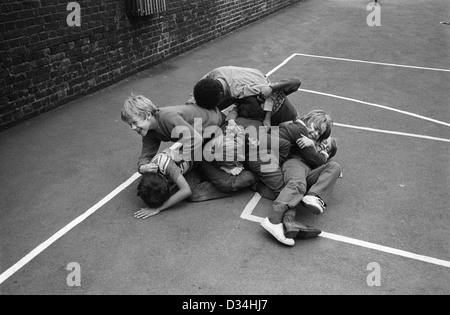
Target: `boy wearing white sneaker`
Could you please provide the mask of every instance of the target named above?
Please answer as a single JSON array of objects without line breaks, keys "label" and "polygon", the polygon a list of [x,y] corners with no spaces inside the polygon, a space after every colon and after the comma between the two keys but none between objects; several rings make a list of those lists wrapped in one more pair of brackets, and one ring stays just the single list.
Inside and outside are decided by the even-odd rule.
[{"label": "boy wearing white sneaker", "polygon": [[[289,209],[293,209],[300,203],[306,192],[307,185],[306,181],[307,173],[307,169],[311,169],[308,165],[322,169],[328,169],[329,167],[323,164],[327,162],[329,155],[325,152],[318,152],[306,142],[305,138],[309,138],[315,141],[320,141],[324,138],[328,138],[331,133],[332,123],[331,117],[322,111],[312,111],[302,118],[302,120],[280,126],[280,139],[288,140],[291,144],[290,158],[283,164],[282,169],[284,177],[284,187],[278,195],[273,204],[272,209],[267,218],[261,223],[262,227],[274,236],[277,240],[286,245],[291,246],[295,245],[295,241],[289,236],[296,235],[301,229],[310,235],[316,235],[321,234],[319,230],[311,229],[295,221],[295,212],[289,211]],[[316,172],[319,176],[315,178],[319,183],[328,182],[328,179],[320,172]],[[291,168],[290,165],[298,166],[299,162],[303,164],[296,168]],[[286,229],[286,232],[283,227],[283,222]]]}]

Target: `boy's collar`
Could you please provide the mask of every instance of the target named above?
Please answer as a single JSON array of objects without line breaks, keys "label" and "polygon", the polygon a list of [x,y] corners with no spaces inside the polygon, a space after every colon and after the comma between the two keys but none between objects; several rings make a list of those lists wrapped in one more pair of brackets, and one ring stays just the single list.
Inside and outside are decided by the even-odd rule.
[{"label": "boy's collar", "polygon": [[297,119],[294,121],[300,123],[306,127],[306,125],[301,119]]}]

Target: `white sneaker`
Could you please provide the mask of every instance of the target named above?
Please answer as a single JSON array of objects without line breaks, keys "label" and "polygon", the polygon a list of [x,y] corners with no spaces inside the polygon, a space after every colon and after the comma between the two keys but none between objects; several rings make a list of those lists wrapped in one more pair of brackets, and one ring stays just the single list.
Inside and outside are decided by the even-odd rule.
[{"label": "white sneaker", "polygon": [[283,223],[278,224],[276,225],[271,223],[267,217],[266,217],[261,224],[262,227],[270,233],[280,242],[284,244],[289,246],[293,246],[295,245],[295,241],[293,239],[289,239],[285,237],[283,226]]},{"label": "white sneaker", "polygon": [[325,208],[325,202],[321,199],[318,197],[310,195],[305,195],[301,201],[301,202],[306,208],[315,214],[321,214],[324,212]]}]

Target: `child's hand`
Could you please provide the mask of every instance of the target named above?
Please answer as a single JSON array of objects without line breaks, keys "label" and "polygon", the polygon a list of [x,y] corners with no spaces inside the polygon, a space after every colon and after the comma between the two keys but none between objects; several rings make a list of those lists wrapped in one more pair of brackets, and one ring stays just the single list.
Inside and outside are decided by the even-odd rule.
[{"label": "child's hand", "polygon": [[309,147],[314,147],[315,144],[313,140],[303,135],[302,134],[302,138],[298,139],[297,142],[296,142],[299,148],[302,149]]},{"label": "child's hand", "polygon": [[157,172],[159,168],[157,164],[149,163],[150,164],[142,165],[140,168],[140,172],[143,173],[155,173]]},{"label": "child's hand", "polygon": [[146,219],[152,216],[154,216],[160,213],[160,210],[157,209],[143,208],[141,210],[137,211],[134,215],[135,218],[140,219]]},{"label": "child's hand", "polygon": [[233,119],[230,119],[228,122],[228,126],[226,127],[231,128],[235,128],[233,127],[237,126],[237,122]]},{"label": "child's hand", "polygon": [[254,138],[249,138],[248,141],[251,148],[255,149],[259,146],[260,142],[260,141]]},{"label": "child's hand", "polygon": [[245,169],[242,167],[237,167],[231,170],[231,175],[236,176],[237,176]]},{"label": "child's hand", "polygon": [[265,119],[263,123],[264,127],[265,127],[267,132],[269,132],[271,129],[271,120],[269,119]]},{"label": "child's hand", "polygon": [[263,96],[265,100],[266,99],[271,95],[273,91],[272,87],[268,86],[263,86],[261,89],[261,96]]},{"label": "child's hand", "polygon": [[237,167],[230,169],[232,168],[221,167],[221,169],[227,173],[233,175],[233,176],[237,176],[245,169],[242,167]]},{"label": "child's hand", "polygon": [[179,163],[179,162],[183,161],[183,157],[182,156],[179,152],[172,150],[170,152],[170,156],[173,161],[177,163]]}]

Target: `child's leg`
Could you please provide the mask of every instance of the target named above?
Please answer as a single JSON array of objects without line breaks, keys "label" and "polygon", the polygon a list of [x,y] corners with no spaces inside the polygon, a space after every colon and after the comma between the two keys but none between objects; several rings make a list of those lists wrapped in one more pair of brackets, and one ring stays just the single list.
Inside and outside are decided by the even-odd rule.
[{"label": "child's leg", "polygon": [[259,179],[257,175],[248,170],[243,170],[238,176],[234,176],[225,172],[215,165],[211,163],[207,162],[202,162],[200,167],[203,175],[206,179],[217,187],[217,188],[226,193],[238,191],[251,186],[255,184]]},{"label": "child's leg", "polygon": [[[283,175],[280,167],[278,163],[278,159],[274,156],[270,154],[265,150],[260,150],[258,156],[257,160],[255,161],[249,157],[249,161],[246,162],[247,167],[258,176],[260,180],[269,190],[273,192],[275,196],[278,196],[283,189],[284,185]],[[281,204],[276,204],[269,215],[269,219],[272,224],[276,224],[281,223],[284,212],[288,208]]]},{"label": "child's leg", "polygon": [[266,186],[263,182],[259,181],[256,185],[251,186],[251,189],[256,192],[260,194],[263,197],[270,200],[274,201],[277,197],[273,191]]},{"label": "child's leg", "polygon": [[299,116],[297,109],[289,99],[290,98],[286,98],[285,102],[283,104],[277,112],[273,114],[271,120],[272,126],[277,126],[282,123],[285,122],[292,121],[296,120]]},{"label": "child's leg", "polygon": [[250,97],[247,97],[238,101],[238,111],[239,117],[250,118],[254,119],[263,120],[265,117],[265,113],[262,107],[262,104],[255,95]]},{"label": "child's leg", "polygon": [[[258,139],[259,143],[258,150],[265,151],[263,150],[268,150],[268,153],[276,156],[279,162],[279,165],[282,165],[287,159],[289,155],[291,147],[290,141],[284,139],[279,137],[279,131],[278,127],[275,127],[270,134],[266,132],[258,132]],[[250,154],[253,152],[250,152],[251,148],[246,148],[248,153]]]},{"label": "child's leg", "polygon": [[282,84],[283,86],[283,87],[282,91],[287,95],[297,92],[301,85],[301,81],[297,79],[293,78],[291,79],[284,79],[278,82],[277,84]]},{"label": "child's leg", "polygon": [[312,195],[321,198],[327,205],[331,197],[332,192],[339,177],[341,172],[341,167],[338,163],[331,161],[313,170],[308,174],[307,179],[308,190],[307,195]]},{"label": "child's leg", "polygon": [[189,201],[194,202],[200,202],[210,200],[225,198],[232,196],[227,193],[222,192],[215,186],[210,182],[206,181],[202,181],[202,176],[198,169],[194,169],[185,175],[186,180],[189,184],[191,188],[192,194],[188,199]]},{"label": "child's leg", "polygon": [[284,176],[285,187],[280,193],[277,199],[280,202],[286,204],[289,209],[295,208],[301,201],[303,197],[307,190],[307,175],[311,169],[303,162],[297,158],[291,158],[284,163],[282,167],[283,176]]}]

